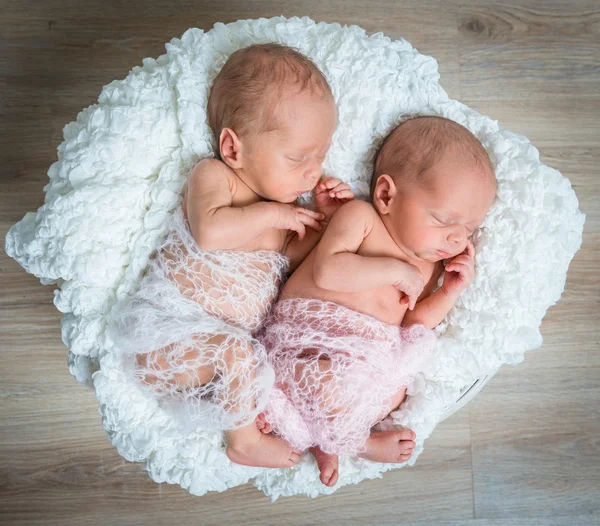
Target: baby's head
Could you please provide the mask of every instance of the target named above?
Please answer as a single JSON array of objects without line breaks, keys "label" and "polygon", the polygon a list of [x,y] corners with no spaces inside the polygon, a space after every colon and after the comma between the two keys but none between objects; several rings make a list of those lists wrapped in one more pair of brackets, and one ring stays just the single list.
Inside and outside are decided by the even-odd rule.
[{"label": "baby's head", "polygon": [[300,194],[313,190],[322,175],[322,163],[329,148],[336,125],[337,113],[330,86],[322,73],[310,59],[291,48],[276,44],[262,44],[240,49],[232,54],[214,81],[208,103],[208,121],[218,143],[220,157],[253,191],[265,199],[283,202],[293,202]]},{"label": "baby's head", "polygon": [[372,202],[397,245],[412,259],[433,262],[452,257],[463,252],[472,233],[483,221],[495,198],[496,178],[487,153],[476,137],[467,129],[451,120],[440,117],[416,117],[403,122],[388,135],[377,155],[371,189]]}]

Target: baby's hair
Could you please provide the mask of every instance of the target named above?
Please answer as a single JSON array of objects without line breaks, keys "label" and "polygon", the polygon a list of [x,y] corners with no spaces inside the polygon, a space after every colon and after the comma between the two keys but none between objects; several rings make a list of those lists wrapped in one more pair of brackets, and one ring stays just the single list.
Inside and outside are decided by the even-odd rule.
[{"label": "baby's hair", "polygon": [[231,55],[217,76],[211,89],[208,104],[208,123],[217,141],[223,128],[232,128],[239,137],[247,134],[251,129],[253,133],[259,133],[277,128],[276,107],[285,87],[290,85],[297,87],[298,92],[309,89],[320,97],[333,99],[332,91],[325,77],[312,60],[293,48],[274,43],[252,45],[238,50]]},{"label": "baby's hair", "polygon": [[380,175],[386,174],[393,178],[397,184],[408,184],[422,181],[422,175],[436,163],[449,148],[455,148],[456,154],[462,156],[466,162],[473,162],[493,175],[494,171],[488,155],[482,144],[468,129],[452,120],[438,116],[416,116],[408,119],[399,124],[385,139],[376,156],[373,176],[371,182],[371,198],[373,198],[376,182]]}]

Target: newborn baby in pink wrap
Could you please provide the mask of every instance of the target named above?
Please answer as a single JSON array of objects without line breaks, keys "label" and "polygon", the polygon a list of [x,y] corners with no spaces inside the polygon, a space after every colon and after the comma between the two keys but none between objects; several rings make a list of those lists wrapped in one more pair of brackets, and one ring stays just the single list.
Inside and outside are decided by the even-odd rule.
[{"label": "newborn baby in pink wrap", "polygon": [[[276,388],[259,423],[265,433],[273,430],[300,451],[312,447],[325,485],[333,486],[338,480],[338,455],[342,454],[382,462],[404,462],[411,456],[415,435],[411,430],[371,432],[371,428],[404,400],[407,385],[430,355],[436,342],[432,329],[441,322],[474,277],[475,248],[469,238],[483,220],[495,197],[496,179],[485,149],[465,127],[442,117],[417,117],[401,123],[385,140],[377,156],[371,190],[372,204],[356,200],[343,205],[333,216],[321,240],[287,282],[260,335],[276,375]],[[443,260],[447,260],[442,286],[435,290],[443,269]]]}]

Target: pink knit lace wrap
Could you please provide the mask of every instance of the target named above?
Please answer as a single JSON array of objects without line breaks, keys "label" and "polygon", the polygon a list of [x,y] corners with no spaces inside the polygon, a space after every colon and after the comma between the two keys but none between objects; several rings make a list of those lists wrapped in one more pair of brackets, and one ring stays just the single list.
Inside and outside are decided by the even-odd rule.
[{"label": "pink knit lace wrap", "polygon": [[[162,407],[168,407],[184,427],[191,429],[201,425],[205,428],[226,430],[250,423],[266,404],[274,379],[263,345],[251,335],[262,323],[271,308],[288,267],[288,258],[275,251],[246,252],[230,250],[204,251],[198,247],[180,208],[175,214],[168,234],[151,263],[138,291],[118,308],[111,336],[124,356],[127,368],[140,387],[158,398]],[[206,370],[214,370],[212,377],[206,378]]]},{"label": "pink knit lace wrap", "polygon": [[436,338],[433,332],[420,325],[404,328],[387,324],[367,315],[349,309],[334,303],[311,299],[296,298],[279,301],[274,307],[259,336],[267,351],[268,359],[275,371],[276,384],[265,411],[266,418],[272,424],[274,431],[302,451],[315,445],[329,453],[352,456],[363,450],[372,427],[389,410],[392,396],[409,383],[431,355],[436,343]]}]

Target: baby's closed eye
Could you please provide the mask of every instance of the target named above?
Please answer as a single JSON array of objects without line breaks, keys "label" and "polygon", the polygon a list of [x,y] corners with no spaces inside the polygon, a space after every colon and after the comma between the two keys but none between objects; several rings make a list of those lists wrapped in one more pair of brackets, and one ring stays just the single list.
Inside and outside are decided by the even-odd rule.
[{"label": "baby's closed eye", "polygon": [[301,163],[305,161],[306,160],[306,156],[286,156],[287,159],[295,163]]}]

